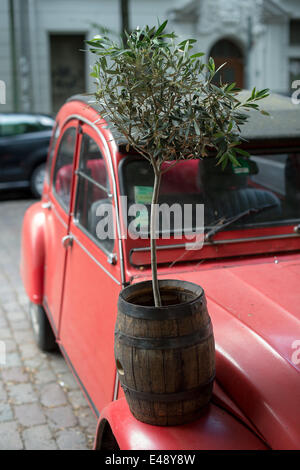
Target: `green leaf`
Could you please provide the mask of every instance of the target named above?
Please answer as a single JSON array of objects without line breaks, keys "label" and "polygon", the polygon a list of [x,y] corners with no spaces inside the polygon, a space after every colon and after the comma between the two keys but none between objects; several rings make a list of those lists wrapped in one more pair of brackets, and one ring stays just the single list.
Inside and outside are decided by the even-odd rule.
[{"label": "green leaf", "polygon": [[215,71],[215,63],[213,58],[211,56],[209,59],[209,69],[212,70],[210,71],[214,73]]},{"label": "green leaf", "polygon": [[160,27],[159,27],[154,35],[154,37],[157,37],[162,33],[166,26],[168,22],[168,20],[165,20]]},{"label": "green leaf", "polygon": [[201,57],[205,55],[205,53],[199,52],[200,53],[196,53],[190,56],[190,58],[194,58]]},{"label": "green leaf", "polygon": [[168,38],[175,39],[177,37],[175,33],[167,33],[159,36],[162,38]]},{"label": "green leaf", "polygon": [[117,70],[107,69],[106,72],[107,74],[114,75],[118,75],[119,73],[119,71]]},{"label": "green leaf", "polygon": [[84,42],[87,42],[85,43],[93,47],[94,48],[100,48],[104,49],[104,47],[102,43],[98,40],[88,40]]},{"label": "green leaf", "polygon": [[218,133],[213,134],[213,137],[217,139],[223,137],[224,137],[224,133],[220,132],[216,132]]},{"label": "green leaf", "polygon": [[251,156],[250,153],[249,153],[246,151],[240,148],[236,147],[235,150],[237,152],[242,155],[246,157],[250,157]]},{"label": "green leaf", "polygon": [[263,115],[270,116],[270,113],[266,112],[268,111],[262,110],[259,112]]},{"label": "green leaf", "polygon": [[223,67],[227,65],[226,61],[225,63],[224,63],[220,66],[219,66],[215,72],[216,73],[218,73]]},{"label": "green leaf", "polygon": [[235,88],[236,84],[235,82],[232,83],[226,86],[225,91],[227,93],[229,93]]},{"label": "green leaf", "polygon": [[228,159],[228,157],[227,152],[222,152],[224,151],[220,150],[217,155],[216,157],[217,163],[216,165],[220,165],[220,164]]},{"label": "green leaf", "polygon": [[188,52],[189,48],[189,41],[187,41],[185,45],[183,53],[185,58],[186,57],[187,57]]},{"label": "green leaf", "polygon": [[224,170],[226,168],[229,158],[228,154],[226,151],[221,157],[217,162],[217,165],[221,165],[222,170]]},{"label": "green leaf", "polygon": [[249,108],[257,109],[260,107],[256,104],[252,103],[247,103],[243,105],[244,107]]},{"label": "green leaf", "polygon": [[193,121],[194,128],[197,135],[199,136],[201,134],[199,126],[197,122],[195,121]]},{"label": "green leaf", "polygon": [[233,150],[232,150],[228,152],[228,156],[230,161],[236,166],[241,166],[240,162],[237,159]]},{"label": "green leaf", "polygon": [[167,20],[160,25],[133,30],[127,37],[126,44],[117,44],[105,37],[95,38],[89,44],[89,49],[97,55],[96,67],[91,70],[97,88],[95,95],[100,107],[107,113],[119,132],[126,137],[130,136],[130,147],[148,158],[154,158],[161,161],[174,158],[174,151],[179,158],[187,158],[191,155],[205,156],[208,150],[217,152],[216,163],[225,168],[230,161],[234,164],[247,155],[244,151],[234,147],[240,144],[240,127],[246,123],[250,114],[246,112],[247,108],[260,110],[259,105],[254,103],[264,98],[268,93],[267,89],[252,91],[251,97],[245,102],[241,102],[236,94],[237,88],[235,83],[217,86],[212,83],[212,79],[217,71],[213,58],[209,58],[207,65],[200,59],[205,55],[201,52],[191,53],[196,39],[179,40],[179,44],[174,44],[175,33],[166,33]]}]

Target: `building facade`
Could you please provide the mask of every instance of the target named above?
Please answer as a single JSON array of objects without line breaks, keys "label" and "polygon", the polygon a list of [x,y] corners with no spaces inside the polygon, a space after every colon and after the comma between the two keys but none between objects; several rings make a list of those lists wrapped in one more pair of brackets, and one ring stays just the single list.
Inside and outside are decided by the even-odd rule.
[{"label": "building facade", "polygon": [[[84,39],[91,39],[95,34],[99,34],[98,25],[119,33],[121,27],[120,0],[0,0],[0,80],[6,84],[6,104],[1,104],[1,111],[26,111],[55,113],[66,97],[74,93],[93,90],[93,80],[89,75],[94,57],[85,51]],[[129,10],[130,22],[132,26],[140,25],[145,23],[156,24],[158,19],[165,19],[169,9],[173,6],[182,3],[172,0],[129,0]]]},{"label": "building facade", "polygon": [[193,0],[186,3],[182,8],[174,9],[171,15],[172,21],[178,32],[183,35],[192,34],[198,41],[198,46],[208,57],[213,56],[218,66],[225,62],[227,66],[224,70],[223,74],[226,81],[236,81],[239,86],[249,88],[256,86],[260,88],[269,88],[275,92],[286,94],[290,93],[292,82],[296,79],[300,79],[300,2],[296,0]]},{"label": "building facade", "polygon": [[[85,40],[99,33],[99,24],[119,33],[121,27],[120,0],[0,0],[0,83],[5,84],[6,98],[0,109],[4,111],[26,111],[55,113],[67,96],[79,92],[90,92],[94,90],[93,80],[89,75],[94,57],[86,52]],[[236,81],[241,87],[269,88],[273,91],[286,94],[290,93],[292,81],[300,78],[300,0],[129,0],[130,25],[156,24],[158,20],[169,19],[168,30],[175,30],[179,36],[196,38],[198,50],[206,53],[207,58],[213,56],[218,66],[225,61],[222,78],[227,81]]]}]

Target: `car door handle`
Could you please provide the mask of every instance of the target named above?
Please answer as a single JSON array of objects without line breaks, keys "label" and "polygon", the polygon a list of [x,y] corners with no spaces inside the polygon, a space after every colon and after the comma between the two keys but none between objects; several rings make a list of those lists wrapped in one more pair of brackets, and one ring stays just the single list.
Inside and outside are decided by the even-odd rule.
[{"label": "car door handle", "polygon": [[117,262],[117,255],[114,253],[110,253],[107,258],[107,262],[110,264],[115,265]]},{"label": "car door handle", "polygon": [[62,241],[62,244],[65,249],[66,249],[70,246],[72,246],[73,242],[73,237],[71,235],[67,235],[63,237],[61,241]]}]

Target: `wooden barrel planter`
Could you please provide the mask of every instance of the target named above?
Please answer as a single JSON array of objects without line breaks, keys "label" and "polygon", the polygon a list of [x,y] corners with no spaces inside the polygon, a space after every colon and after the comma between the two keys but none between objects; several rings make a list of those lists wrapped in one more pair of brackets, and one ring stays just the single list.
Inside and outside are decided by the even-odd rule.
[{"label": "wooden barrel planter", "polygon": [[215,355],[213,331],[211,321],[207,311],[205,295],[202,288],[193,283],[173,280],[162,280],[159,282],[163,306],[159,308],[153,307],[152,281],[147,281],[132,285],[124,289],[119,296],[118,311],[115,333],[115,357],[119,378],[132,414],[140,421],[154,425],[179,425],[194,420],[201,415],[210,401],[215,373]]}]

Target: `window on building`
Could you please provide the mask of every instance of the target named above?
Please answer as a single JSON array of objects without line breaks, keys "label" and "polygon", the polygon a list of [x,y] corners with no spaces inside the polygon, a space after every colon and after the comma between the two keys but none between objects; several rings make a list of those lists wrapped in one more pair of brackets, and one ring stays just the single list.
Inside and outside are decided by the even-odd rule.
[{"label": "window on building", "polygon": [[50,34],[49,40],[50,44],[50,56],[51,78],[52,112],[57,112],[66,100],[72,95],[79,93],[84,93],[86,88],[85,71],[85,65],[86,55],[83,51],[85,42],[85,35],[81,34],[67,34]]},{"label": "window on building", "polygon": [[244,84],[244,62],[243,53],[239,47],[232,41],[227,39],[221,39],[213,46],[209,54],[213,58],[215,62],[216,68],[220,67],[222,64],[226,63],[222,70],[216,74],[213,80],[214,84],[219,84],[221,79],[223,83],[230,83],[235,82],[238,87],[243,88]]},{"label": "window on building", "polygon": [[71,189],[72,178],[73,160],[75,150],[76,142],[76,127],[69,127],[65,132],[62,137],[57,154],[54,171],[53,182],[53,187],[59,203],[61,204],[65,211],[68,211],[70,203]]},{"label": "window on building", "polygon": [[300,19],[294,19],[290,21],[290,44],[293,45],[300,45]]},{"label": "window on building", "polygon": [[97,241],[101,247],[108,253],[112,252],[114,246],[112,220],[112,207],[110,194],[108,174],[103,156],[96,142],[88,135],[84,134],[82,139],[78,175],[75,214],[75,220],[87,234]]}]

